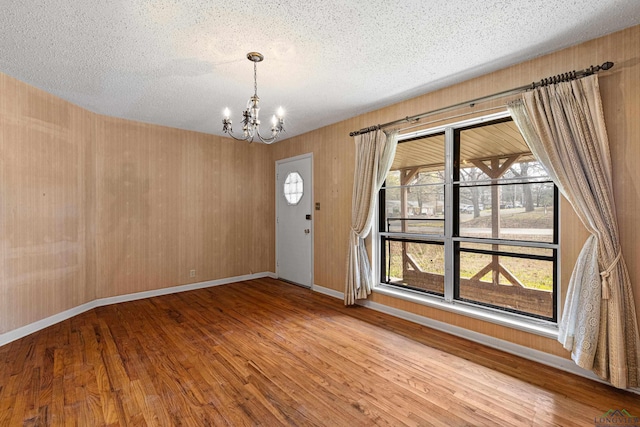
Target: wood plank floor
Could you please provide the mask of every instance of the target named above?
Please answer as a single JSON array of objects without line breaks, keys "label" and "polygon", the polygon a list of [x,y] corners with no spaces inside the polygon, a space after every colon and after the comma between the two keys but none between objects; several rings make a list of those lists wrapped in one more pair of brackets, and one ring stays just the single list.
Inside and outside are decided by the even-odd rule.
[{"label": "wood plank floor", "polygon": [[493,426],[594,425],[594,419],[610,409],[627,409],[632,415],[640,415],[640,397],[361,307],[344,308],[341,301],[269,278],[96,308],[0,348],[0,426],[63,425],[97,426],[102,425],[186,425],[190,426],[295,425],[358,426],[385,425]]}]

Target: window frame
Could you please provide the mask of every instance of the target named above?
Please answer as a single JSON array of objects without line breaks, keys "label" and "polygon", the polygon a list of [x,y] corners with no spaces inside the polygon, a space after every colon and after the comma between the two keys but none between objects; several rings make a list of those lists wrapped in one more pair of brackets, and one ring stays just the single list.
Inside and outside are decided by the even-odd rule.
[{"label": "window frame", "polygon": [[[375,222],[379,225],[374,227],[373,246],[375,284],[374,291],[450,311],[553,338],[557,337],[557,325],[559,317],[560,279],[560,222],[560,198],[557,186],[553,185],[554,202],[553,207],[553,243],[460,236],[459,210],[460,202],[458,191],[462,182],[466,186],[471,186],[469,182],[459,180],[459,176],[454,163],[460,154],[455,152],[460,146],[459,135],[462,130],[503,121],[512,120],[508,110],[497,113],[400,135],[398,142],[445,133],[445,159],[444,200],[445,218],[444,235],[414,234],[405,234],[385,231],[386,213],[385,186],[378,194]],[[549,317],[541,316],[460,298],[459,261],[460,245],[467,242],[472,243],[494,244],[551,249],[553,266],[552,305],[553,316]],[[445,245],[444,296],[421,290],[386,283],[386,243],[390,240],[412,241]],[[517,183],[530,182],[533,180],[521,180]],[[552,184],[550,179],[543,180]]]}]

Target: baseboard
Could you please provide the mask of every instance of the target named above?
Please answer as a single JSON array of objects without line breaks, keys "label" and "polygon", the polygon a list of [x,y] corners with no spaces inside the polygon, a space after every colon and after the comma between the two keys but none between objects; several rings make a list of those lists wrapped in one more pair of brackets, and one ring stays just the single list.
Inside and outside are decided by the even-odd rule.
[{"label": "baseboard", "polygon": [[344,299],[344,293],[343,293],[339,291],[314,284],[311,289],[316,292],[330,296],[336,298],[345,300]]},{"label": "baseboard", "polygon": [[400,318],[443,332],[481,344],[530,360],[544,364],[567,372],[601,382],[600,378],[591,372],[577,366],[572,360],[564,358],[507,341],[473,331],[460,327],[432,319],[409,312],[391,307],[381,304],[365,300],[358,303],[359,305]]},{"label": "baseboard", "polygon": [[96,300],[83,304],[32,323],[10,331],[0,335],[0,347],[5,345],[11,342],[27,336],[33,333],[68,319],[92,309],[96,307]]},{"label": "baseboard", "polygon": [[[459,337],[527,359],[576,375],[609,385],[592,372],[579,367],[571,360],[520,345],[463,328],[445,323],[409,312],[366,300],[361,300],[356,303],[362,306],[440,331]],[[344,293],[320,286],[315,285],[311,288],[317,292],[344,300]],[[640,394],[640,390],[628,389],[629,391]]]},{"label": "baseboard", "polygon": [[177,286],[142,292],[97,299],[81,305],[21,327],[0,335],[0,347],[18,339],[22,338],[42,329],[46,328],[97,307],[159,296],[228,284],[267,277],[276,278],[275,273],[269,272],[251,274],[221,279]]},{"label": "baseboard", "polygon": [[265,272],[260,273],[245,275],[190,284],[136,293],[117,296],[98,299],[93,302],[97,303],[96,307],[131,301],[159,296],[183,292],[205,288],[229,284],[244,281],[268,277],[275,277],[275,273]]}]

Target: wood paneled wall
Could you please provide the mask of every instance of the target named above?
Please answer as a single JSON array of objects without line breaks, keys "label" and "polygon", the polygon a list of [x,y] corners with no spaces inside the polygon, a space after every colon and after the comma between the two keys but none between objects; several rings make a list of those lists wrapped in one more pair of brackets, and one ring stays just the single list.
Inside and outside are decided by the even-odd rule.
[{"label": "wood paneled wall", "polygon": [[[637,225],[640,212],[640,142],[640,25],[632,28],[483,76],[286,140],[273,146],[274,160],[309,152],[314,152],[314,186],[315,202],[321,203],[321,210],[315,212],[315,284],[343,292],[346,264],[346,249],[350,227],[351,189],[353,181],[354,141],[348,135],[350,131],[439,108],[530,83],[545,77],[602,63],[609,60],[616,64],[611,71],[600,74],[601,92],[610,141],[614,173],[615,193],[623,250],[634,286],[636,305],[640,314],[640,264],[635,262],[639,255],[640,229]],[[553,340],[375,293],[371,299],[376,302],[404,310],[546,352],[567,357],[567,352]],[[587,234],[567,202],[563,200],[561,219],[561,279],[564,295],[574,262]],[[432,119],[444,118],[501,105],[505,100],[479,104],[473,108],[464,108]]]},{"label": "wood paneled wall", "polygon": [[90,167],[95,151],[92,123],[92,114],[0,73],[0,334],[90,301],[95,297],[94,265],[95,253],[92,247],[94,220],[92,213],[92,190],[94,177]]},{"label": "wood paneled wall", "polygon": [[[274,197],[273,165],[265,145],[240,143],[224,138],[101,116],[82,109],[0,73],[0,334],[7,332],[98,298],[120,295],[265,271],[275,271]],[[195,278],[190,276],[190,270],[196,270]]]},{"label": "wood paneled wall", "polygon": [[[96,159],[96,190],[97,222],[96,239],[97,261],[97,298],[104,297],[274,270],[274,255],[273,168],[265,145],[241,143],[225,138],[100,116],[96,123],[97,154]],[[190,277],[190,270],[196,270],[196,277]]]}]

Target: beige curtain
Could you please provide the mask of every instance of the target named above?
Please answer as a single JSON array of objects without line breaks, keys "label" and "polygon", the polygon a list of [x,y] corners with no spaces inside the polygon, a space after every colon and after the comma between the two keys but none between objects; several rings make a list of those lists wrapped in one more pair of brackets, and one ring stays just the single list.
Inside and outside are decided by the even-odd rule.
[{"label": "beige curtain", "polygon": [[376,196],[382,185],[394,159],[397,144],[398,134],[397,130],[387,132],[376,130],[355,137],[356,152],[352,206],[352,218],[348,254],[348,264],[344,299],[345,305],[353,305],[357,299],[365,299],[371,292],[373,286],[371,269],[364,241],[371,229],[374,212]]},{"label": "beige curtain", "polygon": [[570,203],[591,235],[582,249],[571,277],[559,329],[559,340],[572,355],[573,359],[580,367],[591,370],[618,388],[638,387],[640,358],[637,320],[630,278],[621,251],[613,193],[611,158],[596,74],[582,79],[542,87],[524,94],[522,99],[509,104],[509,110],[535,156],[546,167],[557,186]]}]

